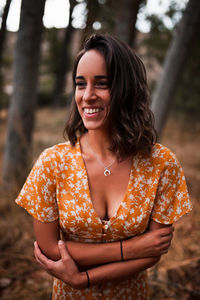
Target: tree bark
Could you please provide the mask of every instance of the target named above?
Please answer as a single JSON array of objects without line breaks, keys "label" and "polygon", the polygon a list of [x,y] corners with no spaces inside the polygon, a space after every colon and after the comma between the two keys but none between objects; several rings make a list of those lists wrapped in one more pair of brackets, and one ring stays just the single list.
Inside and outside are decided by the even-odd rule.
[{"label": "tree bark", "polygon": [[54,106],[60,106],[63,104],[62,101],[62,97],[65,85],[66,85],[66,75],[70,68],[70,48],[72,35],[74,31],[74,29],[72,25],[72,13],[74,8],[76,4],[76,0],[70,0],[70,4],[69,21],[68,27],[66,28],[64,38],[62,43],[61,48],[60,54],[58,60],[58,65],[56,74],[55,79],[55,84],[53,94],[53,101],[52,101]]},{"label": "tree bark", "polygon": [[188,4],[180,22],[175,33],[174,37],[168,50],[166,56],[163,66],[162,72],[152,98],[152,110],[155,116],[156,130],[157,128],[158,135],[161,135],[162,130],[166,121],[171,104],[175,95],[175,92],[186,64],[186,61],[190,54],[191,45],[198,31],[198,26],[200,22],[200,0],[190,0]]},{"label": "tree bark", "polygon": [[86,26],[83,31],[82,34],[82,39],[80,47],[82,50],[82,47],[86,39],[90,36],[93,31],[93,27],[92,26],[100,12],[100,6],[98,2],[98,0],[87,0],[87,19]]},{"label": "tree bark", "polygon": [[127,43],[131,46],[133,46],[136,32],[135,27],[137,19],[137,15],[139,10],[140,4],[143,2],[140,0],[120,0],[116,2],[117,7],[116,30],[116,34],[119,38]]},{"label": "tree bark", "polygon": [[0,103],[0,110],[1,110],[4,104],[3,97],[4,93],[3,88],[3,81],[4,83],[2,71],[3,59],[3,51],[5,46],[6,36],[6,26],[7,18],[11,2],[11,0],[7,0],[5,5],[2,17],[1,27],[0,30],[0,96],[1,94]]},{"label": "tree bark", "polygon": [[2,62],[3,48],[5,43],[6,33],[6,27],[7,17],[8,15],[11,2],[11,0],[7,0],[6,3],[6,4],[4,8],[2,19],[0,33],[0,68],[2,64]]},{"label": "tree bark", "polygon": [[32,134],[34,123],[34,116],[36,104],[38,71],[40,54],[40,49],[43,27],[42,19],[44,11],[45,0],[38,0],[32,1],[22,0],[21,8],[20,25],[18,33],[15,53],[14,68],[14,89],[9,111],[7,135],[7,140],[5,150],[3,173],[4,183],[13,191],[21,187],[27,174],[30,160]]}]

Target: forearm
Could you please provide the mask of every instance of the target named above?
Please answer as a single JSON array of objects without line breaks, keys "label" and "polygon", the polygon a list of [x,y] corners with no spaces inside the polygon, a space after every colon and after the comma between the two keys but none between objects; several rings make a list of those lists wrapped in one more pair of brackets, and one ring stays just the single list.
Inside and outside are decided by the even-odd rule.
[{"label": "forearm", "polygon": [[[65,243],[71,256],[76,263],[80,269],[89,268],[106,264],[108,263],[117,262],[121,260],[121,254],[120,243],[119,241],[115,242],[105,243],[82,243],[78,242],[66,241]],[[142,253],[140,250],[141,245],[140,240],[142,238],[137,236],[127,240],[123,240],[123,244],[122,248],[124,260],[130,260],[134,259],[143,258]],[[50,259],[55,260],[60,260],[60,254],[58,248],[57,243],[53,243],[51,247],[41,247],[41,249],[46,256]]]},{"label": "forearm", "polygon": [[[121,261],[121,252],[120,241],[107,243],[82,243],[69,241],[65,241],[66,245],[71,256],[75,260],[79,267],[84,267],[88,268],[105,264],[115,262]],[[153,252],[149,253],[149,251],[145,251],[144,247],[147,234],[145,233],[122,241],[122,251],[124,260],[129,260],[159,256],[159,254]]]},{"label": "forearm", "polygon": [[69,252],[72,257],[78,265],[79,267],[88,268],[114,262],[119,261],[121,260],[120,243],[121,242],[103,243],[83,243],[67,241],[68,242],[65,242]]},{"label": "forearm", "polygon": [[[84,267],[88,268],[105,264],[115,262],[121,261],[121,254],[120,241],[107,243],[82,243],[69,241],[65,241],[66,245],[71,256],[75,260],[79,267]],[[143,251],[145,241],[144,240],[146,234],[144,234],[130,238],[130,239],[123,240],[122,245],[122,251],[124,260],[130,260],[149,257],[153,256],[157,256],[157,254],[149,253]]]},{"label": "forearm", "polygon": [[[120,260],[120,242],[106,243],[80,243],[76,242],[66,241],[66,244],[69,252],[72,257],[80,267],[86,267],[90,266],[90,267]],[[37,220],[33,217],[33,222],[36,239],[40,248],[45,255],[50,259],[56,261],[60,259],[60,253],[58,247],[58,241],[60,238],[60,232],[59,221],[55,220],[54,222],[48,223],[44,223]]]},{"label": "forearm", "polygon": [[[76,242],[66,241],[67,248],[71,256],[75,261],[80,268],[85,268],[97,266],[102,265],[108,263],[116,262],[121,260],[120,242],[102,243],[82,243]],[[37,241],[40,248],[45,255],[50,259],[55,261],[60,259],[60,253],[58,248],[59,232],[59,225],[58,220],[51,223],[43,223],[39,221],[34,219],[34,227]],[[148,257],[158,256],[163,253],[154,250],[155,247],[152,247],[152,239],[154,241],[155,235],[149,235],[149,233],[145,233],[123,241],[123,255],[125,260],[129,260]],[[152,225],[151,230],[158,232],[155,227],[161,226],[154,224],[154,229]]]},{"label": "forearm", "polygon": [[[129,278],[150,267],[159,261],[159,257],[147,258],[135,260],[112,263],[104,265],[87,270],[87,272],[80,272],[77,267],[74,261],[71,257],[64,243],[61,241],[57,244],[60,252],[61,259],[56,262],[47,258],[46,256],[42,254],[38,245],[36,241],[34,244],[34,252],[36,259],[48,273],[75,288],[79,289],[88,287],[88,282],[90,285],[101,284],[110,281],[114,281],[123,280]],[[89,273],[89,281],[87,275]]]},{"label": "forearm", "polygon": [[[149,257],[151,258],[147,258],[118,262],[112,263],[94,268],[88,270],[88,272],[90,280],[90,285],[101,284],[105,283],[109,281],[114,281],[114,282],[125,279],[130,278],[130,276],[136,275],[138,273],[151,267],[157,263],[159,261],[160,257]],[[77,287],[80,288],[85,288],[87,285],[87,277],[82,273]]]}]

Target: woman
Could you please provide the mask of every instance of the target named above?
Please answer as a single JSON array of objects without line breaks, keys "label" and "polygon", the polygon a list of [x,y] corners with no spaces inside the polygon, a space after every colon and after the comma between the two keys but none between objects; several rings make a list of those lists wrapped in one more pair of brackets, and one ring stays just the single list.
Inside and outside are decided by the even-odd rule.
[{"label": "woman", "polygon": [[[35,254],[37,260],[45,270],[54,276],[53,299],[147,299],[146,270],[158,262],[161,256],[169,250],[173,232],[172,222],[191,210],[191,206],[182,169],[173,153],[165,147],[156,143],[156,135],[153,125],[152,113],[149,108],[149,98],[145,70],[140,58],[125,44],[112,36],[96,34],[89,39],[78,56],[74,67],[73,78],[75,95],[72,104],[72,110],[66,129],[70,141],[45,150],[37,161],[16,201],[32,215],[36,237]],[[59,241],[61,232],[63,241]]]}]

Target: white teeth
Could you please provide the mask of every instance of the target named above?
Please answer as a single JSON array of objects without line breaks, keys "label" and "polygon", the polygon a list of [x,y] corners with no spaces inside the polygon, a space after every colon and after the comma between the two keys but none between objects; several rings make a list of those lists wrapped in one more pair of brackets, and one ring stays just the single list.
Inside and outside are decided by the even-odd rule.
[{"label": "white teeth", "polygon": [[84,108],[84,111],[88,114],[96,113],[101,111],[103,109],[99,108],[94,108],[92,109]]}]

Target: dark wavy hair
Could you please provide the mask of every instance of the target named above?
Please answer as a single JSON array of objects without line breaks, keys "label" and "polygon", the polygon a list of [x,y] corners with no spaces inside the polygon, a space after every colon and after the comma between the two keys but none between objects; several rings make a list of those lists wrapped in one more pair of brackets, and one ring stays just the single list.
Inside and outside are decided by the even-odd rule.
[{"label": "dark wavy hair", "polygon": [[[149,90],[147,85],[146,72],[145,68],[141,60],[129,46],[115,37],[108,35],[94,34],[86,41],[83,49],[78,55],[74,65],[73,74],[73,84],[75,92],[75,80],[78,63],[83,55],[89,50],[94,49],[98,51],[104,58],[106,63],[107,69],[111,100],[110,101],[110,108],[108,117],[109,123],[111,146],[110,150],[117,155],[119,160],[132,156],[138,153],[150,153],[153,145],[157,139],[157,134],[154,127],[154,118],[149,106],[150,104]],[[71,112],[64,131],[67,135],[72,146],[75,146],[77,139],[77,134],[83,135],[87,130],[84,125],[79,113],[74,98],[71,107]]]}]

